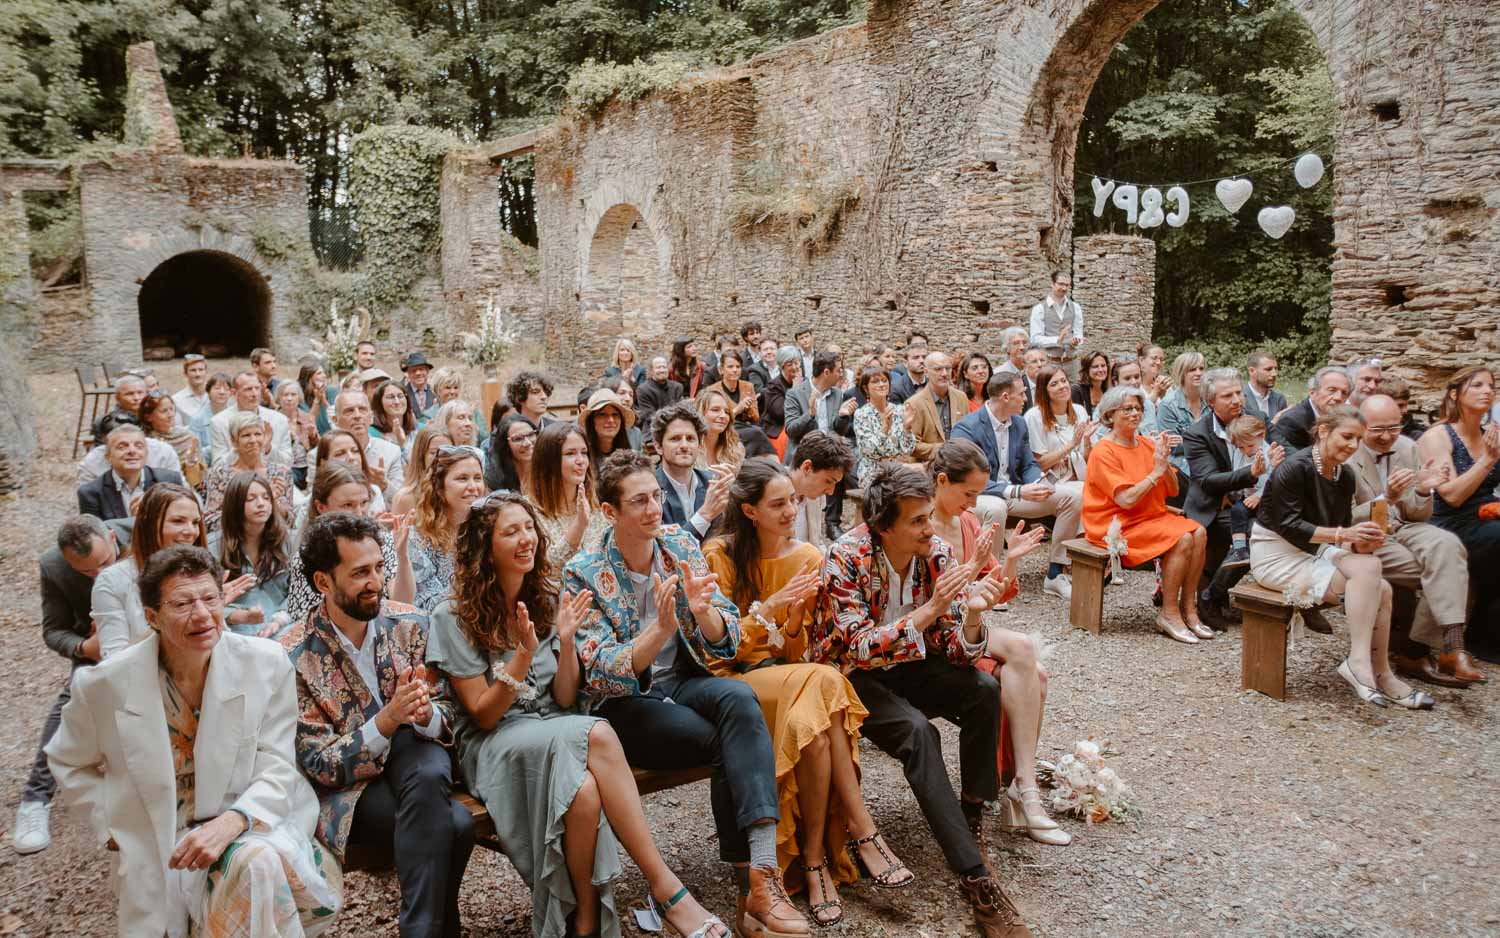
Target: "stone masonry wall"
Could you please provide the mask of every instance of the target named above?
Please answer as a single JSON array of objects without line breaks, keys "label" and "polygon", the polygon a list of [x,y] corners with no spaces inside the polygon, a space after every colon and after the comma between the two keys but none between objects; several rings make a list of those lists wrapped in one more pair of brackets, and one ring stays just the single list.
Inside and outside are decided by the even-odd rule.
[{"label": "stone masonry wall", "polygon": [[525,341],[541,344],[545,339],[546,327],[542,311],[536,251],[508,235],[500,226],[498,184],[504,169],[462,151],[446,156],[441,177],[442,237],[440,258],[444,308],[452,331],[475,331],[489,301],[514,319],[516,330]]},{"label": "stone masonry wall", "polygon": [[1126,354],[1133,355],[1138,345],[1150,338],[1153,320],[1156,276],[1156,243],[1149,238],[1107,234],[1076,239],[1073,244],[1074,295],[1085,312],[1085,350],[1102,350],[1114,361]]},{"label": "stone masonry wall", "polygon": [[29,273],[29,238],[23,199],[20,190],[0,188],[0,337],[0,398],[7,402],[0,410],[0,494],[21,488],[32,464],[37,447],[35,420],[25,366],[21,356],[35,345],[35,325],[30,313],[36,294]]}]

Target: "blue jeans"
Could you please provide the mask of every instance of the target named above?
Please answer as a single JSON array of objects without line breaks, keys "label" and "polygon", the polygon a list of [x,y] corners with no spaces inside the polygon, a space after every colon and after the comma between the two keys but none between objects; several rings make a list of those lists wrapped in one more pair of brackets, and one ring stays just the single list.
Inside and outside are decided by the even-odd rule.
[{"label": "blue jeans", "polygon": [[609,699],[595,711],[610,722],[632,767],[665,770],[712,766],[711,799],[722,860],[733,863],[748,862],[750,855],[747,829],[760,821],[779,821],[774,752],[759,701],[747,683],[726,678],[668,675],[655,678],[647,695]]}]

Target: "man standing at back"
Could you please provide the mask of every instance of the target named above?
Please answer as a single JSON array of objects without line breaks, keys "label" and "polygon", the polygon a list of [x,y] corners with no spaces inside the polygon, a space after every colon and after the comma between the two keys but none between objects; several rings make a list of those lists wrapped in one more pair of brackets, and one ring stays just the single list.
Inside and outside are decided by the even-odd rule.
[{"label": "man standing at back", "polygon": [[183,371],[188,385],[171,396],[176,409],[175,414],[176,423],[181,426],[189,426],[202,410],[209,407],[211,402],[207,391],[208,369],[204,356],[197,354],[184,355]]},{"label": "man standing at back", "polygon": [[1075,384],[1079,378],[1078,354],[1084,337],[1084,321],[1082,308],[1070,295],[1073,280],[1067,272],[1055,269],[1051,275],[1051,288],[1047,296],[1030,310],[1030,342],[1044,349],[1049,360],[1060,367]]}]

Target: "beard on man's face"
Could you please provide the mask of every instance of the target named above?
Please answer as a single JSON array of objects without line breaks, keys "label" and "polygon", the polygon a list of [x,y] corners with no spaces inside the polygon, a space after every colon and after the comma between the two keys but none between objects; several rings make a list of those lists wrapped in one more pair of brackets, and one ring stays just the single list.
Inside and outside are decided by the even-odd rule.
[{"label": "beard on man's face", "polygon": [[380,606],[384,593],[383,583],[381,589],[374,591],[365,591],[351,594],[345,592],[340,588],[335,588],[334,603],[342,613],[357,621],[370,621],[380,614]]}]

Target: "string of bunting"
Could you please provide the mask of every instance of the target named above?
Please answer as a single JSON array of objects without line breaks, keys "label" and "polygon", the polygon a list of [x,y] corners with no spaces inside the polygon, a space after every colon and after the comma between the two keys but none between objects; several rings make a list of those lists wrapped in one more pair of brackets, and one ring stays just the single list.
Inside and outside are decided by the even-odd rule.
[{"label": "string of bunting", "polygon": [[[1090,174],[1094,198],[1093,215],[1102,218],[1107,207],[1111,205],[1125,213],[1127,224],[1146,230],[1164,225],[1181,228],[1189,221],[1191,202],[1186,186],[1215,183],[1215,196],[1229,213],[1234,216],[1251,199],[1254,189],[1253,181],[1240,175],[1213,178],[1171,185],[1163,192],[1161,187],[1119,181]],[[1257,215],[1257,222],[1265,234],[1274,239],[1280,239],[1291,229],[1296,217],[1294,209],[1286,205],[1262,207]],[[1292,161],[1294,178],[1302,188],[1310,188],[1318,184],[1324,176],[1325,166],[1319,154],[1309,152]]]}]

